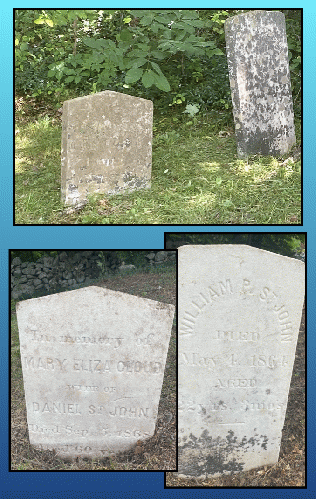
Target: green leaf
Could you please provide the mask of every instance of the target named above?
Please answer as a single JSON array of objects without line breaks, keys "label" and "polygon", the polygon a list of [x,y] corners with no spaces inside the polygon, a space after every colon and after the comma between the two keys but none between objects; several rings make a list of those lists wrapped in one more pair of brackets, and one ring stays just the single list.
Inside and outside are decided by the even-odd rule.
[{"label": "green leaf", "polygon": [[158,74],[163,75],[163,74],[158,64],[152,61],[150,61],[153,68]]},{"label": "green leaf", "polygon": [[187,11],[183,11],[182,14],[182,18],[185,19],[198,19],[199,16],[198,13],[193,10],[189,10]]},{"label": "green leaf", "polygon": [[127,72],[125,76],[125,83],[129,84],[130,83],[134,83],[139,80],[142,76],[143,74],[143,70],[139,68],[134,68],[134,67],[127,71]]},{"label": "green leaf", "polygon": [[140,24],[144,26],[148,26],[152,24],[153,19],[155,15],[154,13],[148,13],[148,14],[140,19]]},{"label": "green leaf", "polygon": [[124,29],[120,32],[119,37],[122,41],[129,42],[132,40],[133,36],[131,32],[127,29]]},{"label": "green leaf", "polygon": [[137,67],[137,68],[142,66],[146,63],[148,62],[146,58],[139,58],[133,60],[125,59],[125,67],[128,69],[133,67]]},{"label": "green leaf", "polygon": [[109,40],[90,38],[85,38],[83,41],[85,45],[89,46],[87,47],[93,48],[99,50],[103,50],[103,49],[108,47],[109,45]]},{"label": "green leaf", "polygon": [[208,56],[219,55],[224,55],[224,54],[219,48],[211,49],[207,48],[209,49],[206,49],[206,53]]},{"label": "green leaf", "polygon": [[70,68],[66,68],[68,67],[64,68],[64,70],[63,70],[66,75],[72,75],[76,74],[76,71],[74,69]]},{"label": "green leaf", "polygon": [[45,20],[43,19],[39,19],[41,18],[34,20],[34,23],[37,24],[44,24],[45,22]]},{"label": "green leaf", "polygon": [[192,117],[199,112],[199,106],[198,106],[195,104],[187,104],[185,111],[182,112],[188,114]]},{"label": "green leaf", "polygon": [[74,76],[69,76],[65,79],[65,83],[68,83],[73,81],[74,80]]},{"label": "green leaf", "polygon": [[168,92],[171,90],[169,83],[167,79],[164,75],[160,75],[156,74],[155,81],[155,85],[161,90]]},{"label": "green leaf", "polygon": [[151,51],[151,56],[157,58],[155,59],[161,60],[165,58],[168,54],[165,53],[161,51],[156,50],[152,50],[154,51]]},{"label": "green leaf", "polygon": [[165,30],[165,26],[164,25],[157,22],[153,22],[151,25],[151,31],[156,34],[157,34],[159,30]]},{"label": "green leaf", "polygon": [[155,82],[155,78],[156,74],[151,70],[150,69],[145,71],[142,77],[142,82],[146,89],[152,86]]},{"label": "green leaf", "polygon": [[54,25],[53,21],[50,19],[45,19],[46,24],[51,27],[55,26]]}]

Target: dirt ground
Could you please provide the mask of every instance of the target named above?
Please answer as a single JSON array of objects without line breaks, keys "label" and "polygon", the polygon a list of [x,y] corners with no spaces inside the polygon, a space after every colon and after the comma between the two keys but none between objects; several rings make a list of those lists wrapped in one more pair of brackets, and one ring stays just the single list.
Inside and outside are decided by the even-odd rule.
[{"label": "dirt ground", "polygon": [[[116,455],[109,458],[92,460],[86,459],[78,459],[74,462],[68,462],[57,457],[53,451],[37,451],[29,443],[27,426],[26,413],[20,357],[15,307],[12,303],[11,360],[12,375],[11,388],[11,470],[46,470],[78,470],[82,471],[103,470],[176,470],[176,323],[174,319],[169,347],[161,396],[156,427],[154,436],[145,442],[140,441],[133,450]],[[151,272],[147,271],[138,271],[130,274],[110,276],[93,284],[146,298],[176,305],[176,265],[166,265]]]},{"label": "dirt ground", "polygon": [[266,466],[242,473],[207,479],[179,479],[175,473],[166,473],[166,487],[254,487],[305,487],[305,429],[306,425],[305,398],[305,309],[304,306],[302,317],[289,395],[287,411],[282,435],[282,439],[279,459],[278,463],[272,466]]}]

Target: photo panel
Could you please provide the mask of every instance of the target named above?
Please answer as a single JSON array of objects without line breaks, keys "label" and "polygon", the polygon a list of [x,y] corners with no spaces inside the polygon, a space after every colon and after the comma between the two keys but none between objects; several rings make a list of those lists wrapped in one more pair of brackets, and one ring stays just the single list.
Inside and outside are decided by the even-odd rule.
[{"label": "photo panel", "polygon": [[176,417],[177,362],[176,349],[176,270],[177,258],[176,251],[152,250],[11,250],[11,411],[11,471],[65,470],[88,471],[112,471],[117,470],[159,471],[176,470]]},{"label": "photo panel", "polygon": [[306,277],[305,255],[306,247],[306,233],[233,232],[179,232],[165,234],[165,249],[178,249],[178,473],[166,473],[166,488],[207,487],[306,487],[305,469],[306,389],[305,289]]}]

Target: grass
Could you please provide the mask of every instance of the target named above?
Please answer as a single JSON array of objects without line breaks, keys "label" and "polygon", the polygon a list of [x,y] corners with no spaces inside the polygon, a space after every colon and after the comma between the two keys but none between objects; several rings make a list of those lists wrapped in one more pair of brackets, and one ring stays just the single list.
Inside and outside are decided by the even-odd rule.
[{"label": "grass", "polygon": [[[90,197],[88,204],[79,211],[65,209],[60,200],[60,159],[61,119],[54,114],[43,113],[28,118],[24,115],[17,118],[15,179],[15,224],[102,224],[106,225],[127,224],[301,224],[301,163],[290,156],[279,158],[254,156],[245,161],[237,159],[235,135],[232,128],[219,121],[218,112],[189,121],[182,115],[175,117],[156,118],[154,125],[152,181],[151,189],[112,196],[101,195]],[[298,129],[296,137],[301,137]]]}]

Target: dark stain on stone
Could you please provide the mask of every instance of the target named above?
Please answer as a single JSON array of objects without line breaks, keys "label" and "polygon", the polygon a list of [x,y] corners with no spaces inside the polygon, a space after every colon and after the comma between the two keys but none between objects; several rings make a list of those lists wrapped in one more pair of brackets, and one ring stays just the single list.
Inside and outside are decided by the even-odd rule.
[{"label": "dark stain on stone", "polygon": [[[240,441],[231,429],[229,430],[225,438],[217,437],[212,437],[207,430],[204,430],[200,437],[197,437],[191,433],[189,437],[180,437],[179,444],[179,466],[178,473],[190,476],[196,476],[220,474],[231,474],[237,472],[242,472],[245,464],[242,459],[242,456],[247,449],[257,446],[267,450],[268,436],[255,434],[257,435],[248,439],[245,435]],[[240,457],[237,458],[240,450]]]}]

